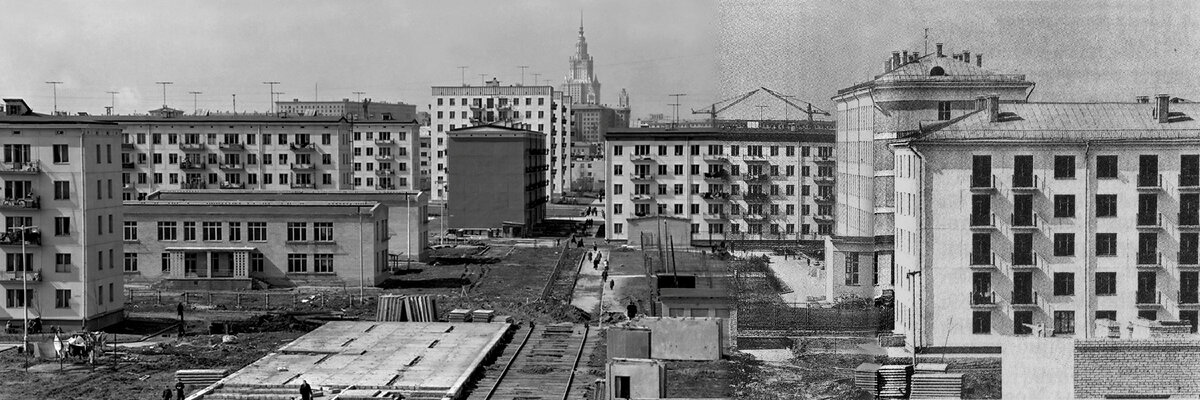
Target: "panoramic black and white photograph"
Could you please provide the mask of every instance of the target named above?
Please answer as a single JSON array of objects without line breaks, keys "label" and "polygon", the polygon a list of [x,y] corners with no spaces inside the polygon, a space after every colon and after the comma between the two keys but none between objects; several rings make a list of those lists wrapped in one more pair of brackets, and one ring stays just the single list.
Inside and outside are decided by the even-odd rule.
[{"label": "panoramic black and white photograph", "polygon": [[440,1],[220,0],[0,1],[0,247],[0,291],[0,399],[307,400],[1200,399],[1200,12],[1200,2],[1181,0],[456,0]]}]

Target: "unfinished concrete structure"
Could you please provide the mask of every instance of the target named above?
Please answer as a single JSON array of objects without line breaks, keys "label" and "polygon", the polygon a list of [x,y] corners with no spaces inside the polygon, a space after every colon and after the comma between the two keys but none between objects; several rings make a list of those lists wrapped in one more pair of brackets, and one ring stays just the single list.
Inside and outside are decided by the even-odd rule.
[{"label": "unfinished concrete structure", "polygon": [[666,391],[666,369],[665,364],[658,360],[616,358],[608,362],[606,373],[606,399],[662,399]]},{"label": "unfinished concrete structure", "polygon": [[[719,360],[723,354],[731,352],[732,346],[730,336],[726,335],[723,326],[725,322],[722,318],[674,318],[655,317],[651,318],[636,318],[626,323],[628,327],[649,329],[649,350],[650,358],[665,360],[681,360],[704,361]],[[634,336],[629,340],[638,340]]]}]

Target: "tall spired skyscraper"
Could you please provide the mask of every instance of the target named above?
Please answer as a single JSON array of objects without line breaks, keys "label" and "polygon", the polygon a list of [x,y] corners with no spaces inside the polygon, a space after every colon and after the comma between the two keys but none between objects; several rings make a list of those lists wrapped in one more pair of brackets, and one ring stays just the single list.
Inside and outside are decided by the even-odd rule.
[{"label": "tall spired skyscraper", "polygon": [[593,59],[588,53],[587,44],[584,35],[583,21],[581,16],[578,41],[575,54],[570,57],[570,71],[561,90],[572,97],[577,104],[600,104],[600,83],[594,74],[593,67]]}]

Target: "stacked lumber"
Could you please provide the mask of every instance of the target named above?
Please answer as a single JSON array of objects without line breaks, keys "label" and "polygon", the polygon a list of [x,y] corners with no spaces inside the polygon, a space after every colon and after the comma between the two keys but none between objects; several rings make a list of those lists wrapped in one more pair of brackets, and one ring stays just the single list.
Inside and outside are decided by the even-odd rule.
[{"label": "stacked lumber", "polygon": [[438,312],[437,311],[436,300],[433,296],[425,295],[410,296],[404,295],[381,295],[379,299],[377,309],[377,321],[386,322],[400,322],[404,321],[423,322],[432,322],[437,321]]},{"label": "stacked lumber", "polygon": [[870,393],[874,398],[878,393],[878,384],[879,382],[877,374],[881,365],[872,363],[863,363],[856,368],[854,374],[854,385],[859,388]]},{"label": "stacked lumber", "polygon": [[914,372],[915,374],[938,373],[946,373],[948,370],[948,364],[940,363],[922,363],[917,365]]},{"label": "stacked lumber", "polygon": [[962,388],[963,374],[959,373],[952,374],[946,373],[924,373],[912,375],[910,399],[961,398],[962,393]]},{"label": "stacked lumber", "polygon": [[473,322],[491,322],[494,315],[494,310],[479,309],[472,312],[471,314],[471,318]]},{"label": "stacked lumber", "polygon": [[222,369],[191,369],[187,370],[177,370],[175,374],[176,379],[184,384],[208,386],[218,381],[227,375],[228,370]]},{"label": "stacked lumber", "polygon": [[912,374],[913,368],[907,365],[888,365],[879,367],[878,376],[880,380],[878,398],[903,398],[907,397],[909,390],[908,389],[909,378]]},{"label": "stacked lumber", "polygon": [[471,322],[471,310],[465,309],[454,309],[449,313],[448,317],[448,321],[453,323]]}]

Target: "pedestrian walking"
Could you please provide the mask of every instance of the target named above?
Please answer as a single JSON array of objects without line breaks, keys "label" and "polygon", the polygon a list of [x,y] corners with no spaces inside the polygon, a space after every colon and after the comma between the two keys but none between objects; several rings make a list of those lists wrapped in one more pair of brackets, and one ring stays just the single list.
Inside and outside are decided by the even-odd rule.
[{"label": "pedestrian walking", "polygon": [[610,290],[614,289],[615,285],[615,279],[609,281],[610,285]]},{"label": "pedestrian walking", "polygon": [[172,400],[172,392],[170,388],[169,387],[164,389],[163,388],[162,396],[162,400]]},{"label": "pedestrian walking", "polygon": [[300,387],[301,400],[312,400],[312,390],[310,386],[305,379]]}]

